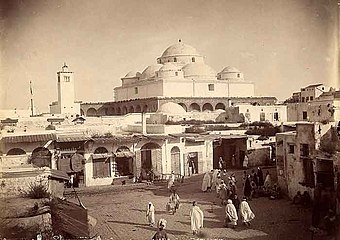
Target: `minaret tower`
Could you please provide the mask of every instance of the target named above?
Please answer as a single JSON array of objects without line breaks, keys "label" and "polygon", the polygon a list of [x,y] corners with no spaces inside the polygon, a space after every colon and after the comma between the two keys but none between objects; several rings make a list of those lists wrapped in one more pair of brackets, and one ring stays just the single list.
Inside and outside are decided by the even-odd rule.
[{"label": "minaret tower", "polygon": [[71,72],[65,62],[64,64],[61,71],[57,72],[58,90],[58,109],[60,114],[72,114],[76,111],[75,106],[75,96],[74,83],[74,79],[73,72]]}]

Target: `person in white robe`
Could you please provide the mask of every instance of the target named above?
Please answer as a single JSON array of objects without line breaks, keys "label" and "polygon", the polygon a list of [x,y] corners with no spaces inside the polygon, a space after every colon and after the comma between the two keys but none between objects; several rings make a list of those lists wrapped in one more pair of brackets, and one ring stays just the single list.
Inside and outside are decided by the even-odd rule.
[{"label": "person in white robe", "polygon": [[206,172],[203,179],[202,186],[202,191],[205,192],[209,189],[207,188],[211,188],[211,177],[209,173],[210,172]]},{"label": "person in white robe", "polygon": [[247,155],[245,155],[244,158],[243,164],[243,168],[247,169],[249,163],[249,159]]},{"label": "person in white robe", "polygon": [[267,171],[265,179],[264,184],[265,189],[268,190],[271,188],[272,183],[271,179],[271,175],[270,175],[269,171]]},{"label": "person in white robe", "polygon": [[237,225],[238,217],[238,215],[235,207],[231,199],[228,199],[227,204],[225,209],[226,215],[226,226],[231,225],[233,229]]},{"label": "person in white robe", "polygon": [[214,170],[213,171],[211,185],[212,190],[215,190],[217,182],[218,170],[216,169]]},{"label": "person in white robe", "polygon": [[168,182],[168,188],[170,191],[173,186],[175,181],[175,175],[173,171],[172,170],[171,175]]},{"label": "person in white robe", "polygon": [[193,202],[193,206],[190,212],[191,224],[191,230],[192,230],[194,235],[196,235],[203,227],[204,216],[203,212],[197,205],[195,201]]},{"label": "person in white robe", "polygon": [[255,218],[255,215],[250,208],[250,207],[247,201],[246,197],[244,197],[240,205],[240,215],[242,220],[245,225],[250,226],[250,222]]},{"label": "person in white robe", "polygon": [[155,210],[154,205],[150,202],[149,201],[146,213],[146,217],[149,225],[152,227],[155,223]]}]

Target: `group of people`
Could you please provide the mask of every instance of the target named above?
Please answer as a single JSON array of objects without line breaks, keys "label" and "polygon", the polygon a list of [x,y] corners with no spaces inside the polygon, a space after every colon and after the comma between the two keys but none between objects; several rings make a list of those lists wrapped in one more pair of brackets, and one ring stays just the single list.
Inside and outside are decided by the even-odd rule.
[{"label": "group of people", "polygon": [[250,222],[255,218],[255,215],[251,209],[247,201],[247,197],[243,197],[241,204],[238,200],[236,203],[234,199],[229,199],[227,200],[227,204],[225,208],[226,217],[225,220],[225,226],[227,227],[232,226],[230,227],[234,228],[237,226],[237,222],[239,218],[238,216],[240,215],[242,221],[246,226],[250,226]]},{"label": "group of people", "polygon": [[[190,213],[191,231],[192,229],[194,235],[197,235],[199,232],[203,227],[203,223],[204,215],[202,210],[197,205],[196,201],[194,201],[191,209]],[[168,238],[167,234],[165,230],[165,229],[167,222],[165,219],[160,219],[157,225],[158,229],[152,239],[155,240],[167,240]],[[167,208],[169,205],[168,211],[173,214],[174,214],[179,207],[179,197],[177,193],[173,191],[169,198],[169,204],[167,204]],[[155,223],[155,209],[154,205],[150,202],[149,202],[147,207],[146,216],[149,226],[153,227]]]},{"label": "group of people", "polygon": [[272,181],[269,171],[267,171],[265,176],[264,178],[262,170],[259,166],[256,173],[254,169],[253,169],[249,175],[246,170],[243,173],[243,182],[244,196],[245,196],[250,200],[255,197],[268,197],[268,198],[273,200],[281,198],[281,191],[280,187],[276,184],[273,184]]}]

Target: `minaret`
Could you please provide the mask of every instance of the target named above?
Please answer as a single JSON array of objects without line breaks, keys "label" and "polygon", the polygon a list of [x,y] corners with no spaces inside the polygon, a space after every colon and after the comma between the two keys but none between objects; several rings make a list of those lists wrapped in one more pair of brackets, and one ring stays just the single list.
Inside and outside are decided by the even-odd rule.
[{"label": "minaret", "polygon": [[60,114],[65,114],[74,113],[75,111],[74,106],[75,108],[75,98],[74,81],[73,72],[69,71],[68,67],[65,62],[64,64],[61,71],[57,72],[58,84],[58,106],[60,110]]}]

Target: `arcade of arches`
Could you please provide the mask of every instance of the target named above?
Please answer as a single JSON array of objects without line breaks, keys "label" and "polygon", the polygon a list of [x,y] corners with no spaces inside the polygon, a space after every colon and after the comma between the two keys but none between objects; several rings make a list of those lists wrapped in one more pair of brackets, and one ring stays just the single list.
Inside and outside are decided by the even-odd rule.
[{"label": "arcade of arches", "polygon": [[198,112],[211,111],[222,109],[224,110],[230,106],[234,104],[241,103],[258,104],[262,105],[273,104],[276,102],[276,98],[272,97],[259,97],[237,98],[200,98],[196,97],[188,98],[181,97],[175,98],[155,98],[137,99],[125,101],[116,102],[92,103],[85,103],[81,104],[81,114],[88,116],[124,115],[129,113],[152,112],[156,112],[160,106],[164,104],[169,102],[173,102],[178,104],[182,106],[185,111],[194,111]]}]

